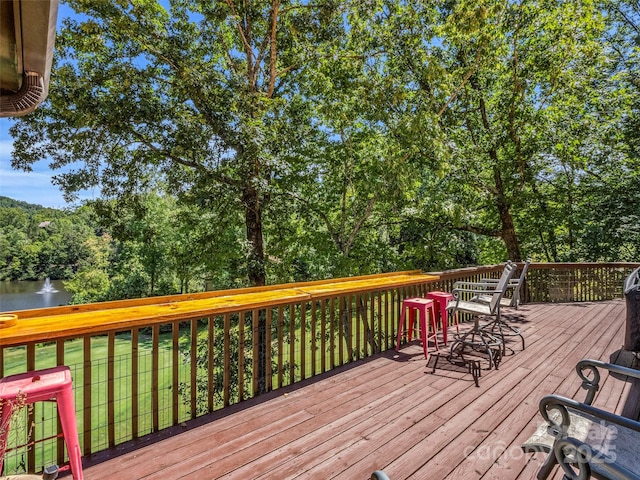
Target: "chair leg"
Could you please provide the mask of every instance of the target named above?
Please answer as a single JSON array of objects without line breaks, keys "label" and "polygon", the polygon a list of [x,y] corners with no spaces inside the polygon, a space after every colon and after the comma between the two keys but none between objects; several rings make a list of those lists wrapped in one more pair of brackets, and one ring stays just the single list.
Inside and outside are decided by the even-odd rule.
[{"label": "chair leg", "polygon": [[9,431],[12,412],[12,404],[10,401],[4,402],[0,398],[0,414],[1,412],[0,421],[0,475],[3,467],[4,456],[7,444],[8,433]]},{"label": "chair leg", "polygon": [[397,336],[396,351],[400,350],[401,340],[404,332],[405,326],[405,322],[406,318],[405,313],[406,313],[406,309],[403,305],[398,328]]},{"label": "chair leg", "polygon": [[[518,328],[512,326],[498,318],[481,327],[482,330],[494,332],[497,326],[501,338],[503,343],[503,347],[502,351],[503,355],[506,355],[506,343],[504,339],[505,335],[508,336],[520,336],[522,345],[522,350],[526,349],[525,348],[525,341],[524,337]],[[510,330],[511,333],[504,334],[503,328]]]},{"label": "chair leg", "polygon": [[553,451],[550,451],[545,461],[539,470],[536,478],[539,480],[546,480],[550,475],[555,466],[558,464],[556,457]]},{"label": "chair leg", "polygon": [[[467,340],[465,334],[460,340],[456,340],[452,345],[450,355],[452,359],[456,354],[459,355],[462,361],[465,361],[464,356],[464,350],[465,346],[472,346],[472,345],[476,348],[481,348],[485,350],[487,354],[488,358],[488,369],[491,370],[495,363],[493,359],[493,355],[491,347],[488,345],[482,335],[478,335],[480,339],[479,343],[475,338],[476,332],[470,332],[472,336],[471,340]],[[459,352],[455,351],[459,348]]]},{"label": "chair leg", "polygon": [[[438,330],[438,325],[437,318],[434,306],[432,305],[424,309],[423,313],[428,314],[429,318],[429,322],[426,322],[426,326],[430,326],[430,333],[427,334],[427,341],[429,338],[433,338],[434,343],[436,351],[439,351]],[[443,339],[445,338],[444,335],[446,335],[443,330]],[[444,344],[446,347],[446,342]]]},{"label": "chair leg", "polygon": [[83,474],[81,454],[75,414],[73,391],[70,387],[63,390],[57,394],[58,411],[62,427],[65,443],[67,448],[72,476],[74,480],[83,480]]},{"label": "chair leg", "polygon": [[[478,319],[476,317],[472,329],[458,337],[458,339],[451,345],[451,356],[453,357],[457,348],[460,348],[460,356],[464,361],[464,347],[468,346],[479,349],[487,353],[489,365],[489,369],[491,369],[495,366],[497,368],[499,361],[494,355],[493,347],[498,346],[505,343],[504,342],[479,327]],[[472,338],[469,340],[469,335]],[[478,340],[475,339],[477,335]]]}]

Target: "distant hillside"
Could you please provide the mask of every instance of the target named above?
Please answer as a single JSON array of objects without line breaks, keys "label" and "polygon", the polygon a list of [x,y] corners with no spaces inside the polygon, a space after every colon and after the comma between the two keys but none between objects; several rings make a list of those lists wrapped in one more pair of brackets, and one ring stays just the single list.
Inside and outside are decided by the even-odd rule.
[{"label": "distant hillside", "polygon": [[54,279],[69,279],[74,275],[80,262],[92,255],[90,241],[95,239],[95,235],[98,225],[93,223],[93,216],[80,208],[76,211],[50,208],[6,197],[0,195],[0,281],[23,280],[42,280],[47,277]]},{"label": "distant hillside", "polygon": [[0,196],[0,208],[20,208],[28,211],[51,210],[55,210],[41,205],[40,205],[12,199],[4,196]]}]

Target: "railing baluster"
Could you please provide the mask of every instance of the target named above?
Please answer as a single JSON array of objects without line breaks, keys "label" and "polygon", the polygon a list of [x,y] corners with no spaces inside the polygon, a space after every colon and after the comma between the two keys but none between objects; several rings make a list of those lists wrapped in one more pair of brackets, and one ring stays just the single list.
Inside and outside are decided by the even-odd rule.
[{"label": "railing baluster", "polygon": [[180,323],[177,321],[172,323],[172,386],[171,390],[172,398],[171,402],[172,408],[172,421],[171,425],[177,425],[179,422],[179,366],[180,356],[179,347]]},{"label": "railing baluster", "polygon": [[[355,327],[355,360],[360,359],[361,355],[362,345],[361,339],[362,335],[361,328],[361,324],[365,324],[365,320],[363,317],[362,304],[360,295],[353,295],[351,302],[355,310],[354,315],[349,315],[350,320],[352,323],[355,316],[356,329]],[[353,360],[353,357],[350,359]]]},{"label": "railing baluster", "polygon": [[332,369],[339,365],[340,356],[339,351],[340,347],[339,330],[339,307],[338,298],[333,297],[328,300],[327,306],[329,318],[329,327],[330,331],[329,335],[330,343],[329,349],[330,355],[330,369]]},{"label": "railing baluster", "polygon": [[133,328],[131,332],[131,393],[131,420],[132,436],[135,440],[139,435],[139,359],[138,355],[139,351],[139,332],[137,328]]},{"label": "railing baluster", "polygon": [[272,321],[273,307],[267,307],[266,312],[266,335],[265,339],[266,351],[266,385],[265,387],[267,392],[273,389],[272,356]]},{"label": "railing baluster", "polygon": [[283,388],[284,358],[284,332],[283,334],[284,326],[284,311],[285,307],[281,304],[278,308],[278,388]]},{"label": "railing baluster", "polygon": [[317,360],[316,349],[316,323],[317,319],[316,306],[316,301],[312,299],[311,304],[311,332],[310,330],[311,338],[311,375],[315,376],[317,372],[317,368],[316,364]]},{"label": "railing baluster", "polygon": [[[36,354],[35,343],[31,342],[27,344],[27,371],[32,371],[36,369]],[[27,461],[28,471],[34,471],[36,463],[35,448],[28,448],[27,453]],[[35,408],[29,408],[27,411],[27,425],[35,425]],[[28,429],[30,438],[28,438],[29,442],[33,441],[35,439],[36,431],[35,429]]]},{"label": "railing baluster", "polygon": [[380,351],[379,325],[379,321],[377,324],[378,327],[376,335],[376,321],[375,310],[377,294],[372,292],[367,295],[369,306],[370,335],[372,351],[371,353],[372,355]]},{"label": "railing baluster", "polygon": [[[197,379],[198,357],[198,319],[192,319],[190,322],[191,346],[190,351],[190,367],[191,371],[190,380],[191,404],[191,419],[196,418],[197,414],[197,403],[198,383]],[[212,344],[208,343],[210,352]]]},{"label": "railing baluster", "polygon": [[295,381],[295,305],[290,303],[289,308],[289,373],[289,384],[293,384]]},{"label": "railing baluster", "polygon": [[338,299],[338,307],[339,321],[338,328],[339,350],[339,365],[344,365],[344,345],[345,341],[344,322],[344,317],[346,305],[345,297],[340,296]]},{"label": "railing baluster", "polygon": [[109,332],[108,336],[107,359],[107,402],[108,434],[108,443],[109,447],[113,447],[115,444],[115,389],[114,381],[115,375],[115,332]]},{"label": "railing baluster", "polygon": [[[401,318],[403,297],[402,290],[404,289],[399,289],[396,296],[395,301],[396,301],[395,306],[396,316],[392,320],[392,324],[393,328],[397,329],[399,320]],[[394,337],[395,339],[398,331],[394,331]]]},{"label": "railing baluster", "polygon": [[224,313],[224,357],[223,361],[224,365],[223,374],[223,404],[225,407],[230,405],[230,373],[231,363],[230,356],[231,358],[230,347],[230,332],[231,328],[230,313]]},{"label": "railing baluster", "polygon": [[[383,350],[383,332],[382,303],[382,298],[383,292],[376,292],[376,298],[377,306],[376,304],[377,314],[377,338],[378,352]],[[372,303],[373,306],[373,300]]]},{"label": "railing baluster", "polygon": [[153,433],[159,429],[159,336],[160,332],[159,325],[154,325],[152,329],[152,353],[151,357],[152,362],[151,381],[152,413],[152,423],[151,427]]},{"label": "railing baluster", "polygon": [[326,299],[320,300],[321,310],[321,366],[321,373],[326,372],[327,365],[326,356],[327,345],[326,338],[326,325],[327,321],[326,310]]},{"label": "railing baluster", "polygon": [[251,313],[251,318],[252,326],[251,330],[252,342],[252,396],[255,396],[259,390],[259,364],[261,360],[260,358],[259,345],[259,320],[258,311],[254,309]]},{"label": "railing baluster", "polygon": [[393,330],[390,326],[390,313],[389,308],[390,304],[389,297],[390,293],[389,290],[384,290],[384,297],[383,308],[384,316],[383,320],[385,332],[385,349],[389,349],[392,345],[391,341],[392,333],[390,334]]},{"label": "railing baluster", "polygon": [[336,364],[335,345],[335,303],[333,297],[329,299],[330,324],[330,367],[331,369],[335,368]]},{"label": "railing baluster", "polygon": [[300,307],[300,362],[301,380],[306,379],[306,350],[307,352],[306,343],[306,308],[307,304],[303,301]]},{"label": "railing baluster", "polygon": [[246,312],[242,311],[238,313],[238,401],[240,402],[245,399],[244,377],[245,359],[245,330]]},{"label": "railing baluster", "polygon": [[216,349],[215,340],[215,316],[211,316],[207,318],[208,357],[207,362],[207,390],[208,412],[213,412],[215,408],[215,402],[214,404],[215,396],[214,397],[215,389],[215,353]]},{"label": "railing baluster", "polygon": [[83,354],[84,358],[83,379],[83,456],[92,453],[92,440],[91,436],[92,428],[92,422],[91,415],[93,406],[92,401],[92,376],[91,353],[91,336],[85,335],[83,338]]},{"label": "railing baluster", "polygon": [[[65,352],[65,339],[58,339],[56,342],[56,366],[61,366],[65,364],[64,354]],[[58,465],[62,465],[65,461],[64,448],[64,437],[59,436],[56,441],[56,456]],[[59,416],[58,416],[56,424],[56,432],[58,433],[62,432],[62,428],[61,423]],[[0,378],[2,375],[0,372]]]}]

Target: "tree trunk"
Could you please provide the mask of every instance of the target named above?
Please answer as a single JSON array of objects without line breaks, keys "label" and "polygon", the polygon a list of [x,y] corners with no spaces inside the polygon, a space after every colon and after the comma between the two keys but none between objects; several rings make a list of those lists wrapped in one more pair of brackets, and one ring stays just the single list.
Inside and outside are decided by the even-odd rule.
[{"label": "tree trunk", "polygon": [[520,262],[522,259],[518,241],[509,206],[498,202],[498,205],[502,227],[502,237],[507,249],[507,255],[509,259],[515,262]]},{"label": "tree trunk", "polygon": [[243,203],[245,211],[246,238],[248,242],[250,250],[247,265],[247,272],[249,281],[251,286],[263,286],[266,284],[265,261],[263,242],[262,217],[262,202],[258,190],[252,185],[247,185],[243,190]]},{"label": "tree trunk", "polygon": [[[266,284],[265,261],[263,243],[262,216],[262,204],[259,192],[253,185],[249,184],[243,190],[243,202],[245,213],[246,236],[250,250],[247,262],[248,278],[251,286],[262,286]],[[268,382],[266,377],[268,356],[266,351],[269,347],[266,343],[266,315],[261,311],[258,316],[258,343],[257,361],[258,372],[254,372],[258,381],[258,394],[268,392]]]},{"label": "tree trunk", "polygon": [[510,210],[511,205],[507,202],[505,197],[501,175],[499,169],[494,168],[494,176],[497,193],[496,199],[501,225],[501,236],[506,245],[508,259],[517,262],[522,261],[521,254],[513,220]]}]

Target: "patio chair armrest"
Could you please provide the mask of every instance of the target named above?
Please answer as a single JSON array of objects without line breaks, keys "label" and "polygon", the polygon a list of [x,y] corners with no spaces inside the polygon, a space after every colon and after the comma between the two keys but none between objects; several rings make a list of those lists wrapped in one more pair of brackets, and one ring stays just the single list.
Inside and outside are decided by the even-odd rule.
[{"label": "patio chair armrest", "polygon": [[600,378],[601,376],[599,368],[605,369],[613,373],[628,376],[633,378],[640,379],[640,370],[635,369],[591,359],[585,359],[577,363],[576,367],[576,371],[582,382],[582,386],[587,392],[586,398],[584,403],[590,405],[592,404],[596,393],[599,389]]},{"label": "patio chair armrest", "polygon": [[[575,472],[574,468],[579,469],[579,475],[572,478],[591,478],[593,472],[596,478],[610,478],[636,480],[640,479],[637,473],[637,452],[622,448],[618,450],[615,443],[611,444],[618,437],[632,447],[640,444],[640,422],[570,399],[557,395],[549,395],[540,400],[540,411],[548,426],[546,431],[552,438],[552,455],[566,473],[570,473],[568,464],[572,464],[571,472]],[[554,420],[549,414],[552,410],[560,413],[560,420]],[[537,478],[547,478],[540,475],[546,469],[544,465]],[[575,425],[569,430],[573,418]]]},{"label": "patio chair armrest", "polygon": [[[495,288],[495,286],[488,286],[489,288],[454,288],[451,292],[454,298],[455,299],[448,303],[447,309],[456,308],[458,308],[459,301],[464,300],[461,294],[470,294],[469,297],[473,296],[474,297],[468,300],[472,302],[477,302],[478,296],[481,295],[485,295],[490,296],[501,292]],[[479,301],[479,303],[487,303],[483,301]],[[482,284],[477,284],[479,285],[482,287]]]},{"label": "patio chair armrest", "polygon": [[456,281],[453,286],[453,290],[459,290],[470,291],[471,289],[480,290],[484,292],[488,289],[495,290],[497,283],[489,282],[478,282]]},{"label": "patio chair armrest", "polygon": [[479,289],[459,288],[454,288],[452,291],[455,297],[456,292],[478,293],[489,294],[496,292],[496,290],[494,289],[487,290],[483,289]]},{"label": "patio chair armrest", "polygon": [[[566,435],[567,430],[570,423],[570,417],[567,408],[581,412],[596,418],[600,420],[624,427],[640,433],[640,422],[629,418],[624,417],[584,403],[558,395],[553,394],[543,397],[539,404],[539,409],[542,416],[549,426],[548,432],[556,438]],[[557,410],[561,415],[561,420],[559,423],[553,420],[549,414],[553,410]]]},{"label": "patio chair armrest", "polygon": [[[499,279],[491,278],[481,278],[479,283],[493,283],[497,284],[499,281]],[[518,285],[519,283],[519,279],[515,279],[514,281],[513,279],[509,281],[508,286],[510,287],[514,287]]]},{"label": "patio chair armrest", "polygon": [[378,470],[374,472],[373,472],[370,478],[372,479],[370,480],[390,480],[388,476],[384,471]]},{"label": "patio chair armrest", "polygon": [[483,294],[486,295],[490,295],[496,292],[496,290],[475,289],[461,288],[454,288],[451,293],[454,297],[454,299],[450,304],[454,302],[456,303],[456,308],[458,303],[461,299],[461,293],[469,293],[479,295]]},{"label": "patio chair armrest", "polygon": [[[555,459],[556,463],[561,466],[561,470],[566,474],[563,478],[567,479],[569,475],[576,479],[600,478],[626,480],[639,480],[640,476],[634,471],[619,463],[615,450],[611,456],[600,450],[593,451],[590,444],[576,438],[570,436],[556,439],[551,454]],[[548,478],[540,477],[539,473],[537,478]]]}]

